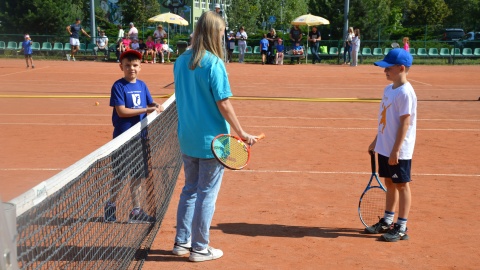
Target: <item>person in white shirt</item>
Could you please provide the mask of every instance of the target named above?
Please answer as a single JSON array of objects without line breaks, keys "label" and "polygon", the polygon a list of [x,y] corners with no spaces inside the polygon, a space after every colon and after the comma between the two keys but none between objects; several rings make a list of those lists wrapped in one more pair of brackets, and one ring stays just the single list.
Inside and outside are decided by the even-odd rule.
[{"label": "person in white shirt", "polygon": [[244,63],[244,58],[246,50],[247,44],[246,39],[247,41],[248,36],[246,32],[245,31],[243,26],[242,25],[236,35],[236,39],[238,40],[239,58],[239,63]]},{"label": "person in white shirt", "polygon": [[[379,108],[377,136],[369,146],[368,151],[378,153],[378,175],[384,179],[387,190],[384,216],[375,225],[365,228],[365,233],[373,234],[384,233],[380,239],[389,242],[394,242],[400,240],[408,240],[407,229],[407,220],[411,205],[411,192],[410,188],[412,159],[416,137],[417,99],[414,89],[407,79],[407,75],[413,62],[413,58],[410,53],[403,49],[397,48],[392,50],[385,56],[384,60],[375,62],[374,65],[384,68],[385,77],[392,82],[384,88],[383,97]],[[395,211],[398,205],[397,222],[394,223]]]},{"label": "person in white shirt", "polygon": [[132,22],[128,25],[130,25],[130,29],[128,33],[128,35],[131,40],[136,39],[138,39],[138,31],[136,27],[135,27],[133,22]]},{"label": "person in white shirt", "polygon": [[105,57],[105,60],[107,60],[109,55],[108,44],[108,37],[106,36],[104,31],[100,31],[99,35],[101,36],[96,40],[96,47],[94,47],[94,55],[97,56],[99,51],[104,53]]}]

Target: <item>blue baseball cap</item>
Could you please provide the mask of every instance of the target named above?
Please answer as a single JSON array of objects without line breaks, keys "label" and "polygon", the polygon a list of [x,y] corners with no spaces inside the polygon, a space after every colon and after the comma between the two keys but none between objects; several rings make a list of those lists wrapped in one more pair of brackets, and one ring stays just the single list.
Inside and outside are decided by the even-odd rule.
[{"label": "blue baseball cap", "polygon": [[390,67],[396,65],[404,65],[405,67],[409,67],[411,66],[413,62],[413,58],[411,54],[405,50],[400,48],[397,48],[393,49],[385,56],[383,60],[375,62],[374,63],[375,66],[384,67],[382,68]]}]

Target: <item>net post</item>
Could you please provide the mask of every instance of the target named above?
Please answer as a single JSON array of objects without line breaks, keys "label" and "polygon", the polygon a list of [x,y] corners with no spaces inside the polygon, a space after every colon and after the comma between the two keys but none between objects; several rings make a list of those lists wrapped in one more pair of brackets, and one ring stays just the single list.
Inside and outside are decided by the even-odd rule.
[{"label": "net post", "polygon": [[0,270],[18,270],[17,255],[17,245],[16,238],[17,240],[16,221],[16,208],[14,204],[10,203],[3,202],[0,197],[0,202],[2,202],[2,206],[0,209]]}]

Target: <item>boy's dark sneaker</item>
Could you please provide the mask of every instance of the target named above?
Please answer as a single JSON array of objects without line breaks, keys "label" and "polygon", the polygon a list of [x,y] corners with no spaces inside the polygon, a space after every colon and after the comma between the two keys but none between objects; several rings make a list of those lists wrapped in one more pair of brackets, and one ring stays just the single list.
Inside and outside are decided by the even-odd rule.
[{"label": "boy's dark sneaker", "polygon": [[116,222],[116,206],[112,205],[111,203],[107,203],[105,206],[104,211],[104,221],[107,222]]},{"label": "boy's dark sneaker", "polygon": [[150,216],[143,211],[143,209],[134,209],[130,212],[129,219],[128,223],[155,223],[157,218]]},{"label": "boy's dark sneaker", "polygon": [[384,218],[381,218],[377,223],[369,227],[365,228],[364,232],[368,234],[374,234],[385,233],[389,231],[391,229],[392,225],[387,223]]},{"label": "boy's dark sneaker", "polygon": [[403,231],[399,228],[401,227],[400,225],[395,223],[393,227],[386,233],[382,235],[382,239],[388,242],[395,242],[399,240],[408,240],[409,238],[410,237],[406,234],[408,230],[406,227],[405,231]]}]

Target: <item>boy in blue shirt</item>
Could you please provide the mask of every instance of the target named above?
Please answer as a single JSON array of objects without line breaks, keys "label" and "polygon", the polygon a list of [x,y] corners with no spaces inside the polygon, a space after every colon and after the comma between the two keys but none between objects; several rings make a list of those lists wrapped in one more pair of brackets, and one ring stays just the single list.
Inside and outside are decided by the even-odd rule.
[{"label": "boy in blue shirt", "polygon": [[260,40],[260,45],[262,60],[262,65],[266,64],[265,63],[267,54],[268,54],[269,42],[267,38],[267,34],[264,34],[263,37],[264,38]]},{"label": "boy in blue shirt", "polygon": [[[114,127],[113,138],[117,137],[139,122],[146,117],[147,113],[164,111],[162,106],[154,102],[146,85],[143,81],[136,79],[141,69],[141,64],[142,54],[135,50],[129,50],[124,52],[120,56],[120,69],[124,72],[124,77],[116,81],[113,85],[111,91],[110,106],[113,107],[112,122]],[[155,217],[149,216],[140,206],[141,178],[148,178],[149,172],[148,162],[149,156],[149,150],[147,136],[146,132],[143,132],[138,140],[133,140],[129,143],[133,144],[131,149],[141,149],[143,158],[143,165],[138,168],[125,168],[125,164],[118,163],[114,160],[125,158],[124,153],[117,153],[113,155],[113,172],[118,181],[127,178],[132,182],[130,184],[131,196],[134,206],[129,216],[129,223],[152,223],[156,221]],[[112,192],[112,196],[105,206],[105,222],[116,222],[116,198],[119,192],[116,187],[121,186],[115,184]],[[124,173],[126,169],[131,172]]]},{"label": "boy in blue shirt", "polygon": [[24,38],[26,39],[22,42],[22,49],[24,52],[25,59],[26,63],[26,67],[29,68],[29,61],[32,68],[32,69],[34,68],[32,56],[33,51],[32,50],[32,42],[30,37],[28,33],[26,33]]}]

